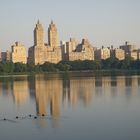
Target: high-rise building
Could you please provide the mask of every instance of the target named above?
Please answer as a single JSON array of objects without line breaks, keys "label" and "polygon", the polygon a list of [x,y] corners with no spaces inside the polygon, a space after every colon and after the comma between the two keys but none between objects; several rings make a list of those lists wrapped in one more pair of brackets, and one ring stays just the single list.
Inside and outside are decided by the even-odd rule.
[{"label": "high-rise building", "polygon": [[12,58],[12,62],[15,63],[19,62],[25,64],[27,63],[27,59],[26,50],[25,46],[20,43],[21,42],[16,42],[15,45],[12,46],[12,53],[11,54]]},{"label": "high-rise building", "polygon": [[43,64],[44,62],[44,53],[45,49],[44,42],[44,30],[42,24],[38,21],[35,27],[34,32],[34,46],[30,47],[28,51],[28,62],[31,63],[35,64],[35,65],[39,64]]},{"label": "high-rise building", "polygon": [[45,62],[56,63],[57,63],[62,60],[61,49],[58,43],[58,35],[56,26],[52,21],[50,25],[49,24],[48,33],[48,42],[50,43],[46,44],[44,41],[44,30],[42,24],[38,21],[34,30],[34,46],[30,47],[28,53],[28,62],[31,63],[36,64],[34,65],[40,64],[44,64]]},{"label": "high-rise building", "polygon": [[103,47],[101,49],[97,49],[95,52],[95,59],[99,60],[103,59],[101,60],[105,60],[109,58],[110,58],[111,54],[110,53],[110,48],[105,47],[107,48]]},{"label": "high-rise building", "polygon": [[34,30],[34,46],[40,47],[44,47],[44,30],[42,25],[39,21],[39,19]]},{"label": "high-rise building", "polygon": [[127,55],[133,60],[137,60],[138,58],[138,51],[137,50],[136,51],[132,51]]},{"label": "high-rise building", "polygon": [[136,49],[136,46],[135,45],[131,45],[129,42],[125,42],[125,43],[126,44],[119,47],[125,51],[125,53],[128,53]]},{"label": "high-rise building", "polygon": [[1,61],[5,61],[10,62],[11,60],[11,52],[7,50],[6,52],[1,52]]},{"label": "high-rise building", "polygon": [[67,51],[67,57],[66,57],[69,61],[82,60],[94,60],[94,50],[92,46],[88,41],[87,39],[83,39],[81,44],[78,44],[76,40],[72,39],[70,39],[70,41],[66,43]]},{"label": "high-rise building", "polygon": [[59,46],[58,39],[58,34],[56,26],[53,22],[52,20],[50,26],[49,24],[48,33],[48,43],[50,47],[55,48]]},{"label": "high-rise building", "polygon": [[135,60],[139,59],[138,52],[140,51],[137,50],[135,45],[131,45],[130,43],[126,42],[125,45],[120,46],[120,48],[124,50],[125,52],[125,56],[126,58],[129,57],[133,60]]},{"label": "high-rise building", "polygon": [[125,58],[125,51],[123,49],[117,48],[115,49],[114,50],[114,57],[115,57],[119,60],[124,60]]},{"label": "high-rise building", "polygon": [[67,51],[69,53],[74,52],[76,48],[78,45],[78,43],[75,38],[70,38],[70,41],[66,43]]}]

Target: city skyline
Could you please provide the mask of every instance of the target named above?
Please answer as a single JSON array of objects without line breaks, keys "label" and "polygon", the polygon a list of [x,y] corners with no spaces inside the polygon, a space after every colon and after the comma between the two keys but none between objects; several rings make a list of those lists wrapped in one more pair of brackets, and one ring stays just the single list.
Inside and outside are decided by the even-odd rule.
[{"label": "city skyline", "polygon": [[[33,43],[33,32],[32,32],[34,25],[39,18],[46,31],[48,25],[52,19],[57,24],[59,36],[59,40],[68,41],[70,37],[80,40],[83,38],[88,38],[94,46],[99,47],[103,45],[108,46],[114,45],[115,47],[119,47],[123,42],[128,41],[133,44],[140,48],[140,42],[139,38],[140,30],[139,26],[140,24],[139,11],[140,13],[139,6],[140,2],[137,0],[131,1],[129,0],[117,1],[106,0],[103,2],[95,0],[82,1],[76,0],[78,1],[66,1],[62,0],[58,2],[59,1],[51,1],[47,0],[37,1],[30,0],[30,1],[25,0],[20,2],[16,0],[13,2],[9,2],[7,0],[2,2],[0,7],[1,23],[0,29],[1,33],[0,41],[1,51],[8,50],[14,42],[19,41],[23,43],[28,49]],[[48,42],[46,33],[45,35],[45,42]]]},{"label": "city skyline", "polygon": [[112,46],[110,47],[106,47],[102,46],[101,48],[97,48],[90,43],[88,39],[82,39],[82,43],[78,43],[76,39],[72,38],[67,42],[61,42],[61,46],[58,42],[59,42],[59,36],[56,24],[52,21],[49,25],[48,30],[48,42],[46,43],[44,39],[45,37],[45,31],[43,26],[39,20],[38,20],[33,31],[34,33],[33,37],[34,39],[34,45],[28,48],[28,54],[25,45],[20,42],[15,42],[15,44],[11,46],[11,51],[7,50],[6,52],[0,52],[0,61],[3,62],[11,62],[15,63],[19,62],[25,64],[29,64],[40,65],[44,64],[48,62],[56,64],[62,61],[71,61],[82,60],[80,61],[89,60],[108,60],[106,59],[115,57],[119,60],[123,60],[129,58],[132,60],[140,60],[140,49],[137,49],[135,45],[130,44],[129,42],[125,42],[125,44],[120,46],[118,47],[120,48],[115,48]]}]

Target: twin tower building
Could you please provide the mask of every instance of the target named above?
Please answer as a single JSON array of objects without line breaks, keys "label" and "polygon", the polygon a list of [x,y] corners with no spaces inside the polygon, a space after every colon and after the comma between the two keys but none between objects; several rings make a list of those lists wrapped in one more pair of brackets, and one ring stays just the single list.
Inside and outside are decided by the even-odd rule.
[{"label": "twin tower building", "polygon": [[57,28],[56,27],[54,23],[53,24],[53,20],[49,26],[48,31],[48,44],[46,43],[44,43],[44,30],[41,23],[38,21],[34,30],[34,46],[30,47],[28,53],[28,62],[30,63],[34,63],[35,65],[40,64],[42,64],[46,62],[57,63],[62,60],[61,49],[59,45],[58,36]]},{"label": "twin tower building", "polygon": [[41,23],[38,21],[34,30],[34,45],[28,49],[28,58],[26,55],[26,48],[21,43],[17,42],[12,47],[11,59],[13,63],[20,62],[25,64],[27,63],[31,63],[36,65],[40,64],[44,64],[45,62],[56,63],[60,62],[62,60],[72,61],[77,60],[93,60],[94,58],[94,53],[93,48],[90,44],[87,39],[83,39],[82,42],[83,43],[76,43],[78,42],[74,39],[70,39],[70,41],[65,43],[61,43],[61,45],[60,45],[58,37],[58,32],[55,24],[54,24],[52,20],[51,22],[48,29],[48,43],[45,43],[44,38],[44,29]]}]

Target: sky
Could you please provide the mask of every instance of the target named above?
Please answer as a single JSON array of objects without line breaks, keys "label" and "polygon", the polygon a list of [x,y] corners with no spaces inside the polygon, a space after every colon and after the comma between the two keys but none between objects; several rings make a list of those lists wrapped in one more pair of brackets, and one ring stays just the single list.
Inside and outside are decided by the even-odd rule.
[{"label": "sky", "polygon": [[47,31],[49,25],[52,19],[54,21],[57,27],[59,35],[59,39],[64,41],[68,41],[70,37],[75,38],[81,43],[82,38],[88,38],[93,46],[98,47],[105,46],[107,47],[113,45],[114,47],[118,47],[128,41],[132,44],[137,45],[138,48],[140,48],[140,4],[140,0],[0,0],[0,51],[10,50],[12,45],[17,41],[21,42],[28,48],[33,45],[33,31],[38,18],[43,25],[45,32],[45,42],[48,42]]}]

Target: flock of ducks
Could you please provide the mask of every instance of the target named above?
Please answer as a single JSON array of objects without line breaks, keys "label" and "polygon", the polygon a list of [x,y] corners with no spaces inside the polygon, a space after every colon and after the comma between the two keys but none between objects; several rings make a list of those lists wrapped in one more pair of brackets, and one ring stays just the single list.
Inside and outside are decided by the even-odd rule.
[{"label": "flock of ducks", "polygon": [[[16,120],[29,119],[35,119],[33,120],[40,119],[51,119],[51,117],[47,115],[44,114],[36,116],[37,115],[28,114],[30,115],[24,116],[20,117],[22,116],[17,116],[13,119],[9,119],[4,117],[3,119],[0,119],[0,121],[6,121],[15,123],[18,121]],[[53,119],[54,119],[54,118],[53,117]]]}]

